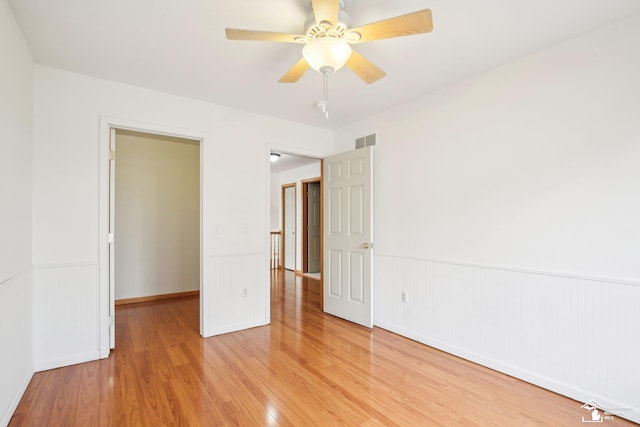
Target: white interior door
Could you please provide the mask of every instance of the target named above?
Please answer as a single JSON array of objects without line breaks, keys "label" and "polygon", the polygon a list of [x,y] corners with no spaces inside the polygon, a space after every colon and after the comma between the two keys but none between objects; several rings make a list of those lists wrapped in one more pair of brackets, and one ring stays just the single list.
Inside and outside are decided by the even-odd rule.
[{"label": "white interior door", "polygon": [[296,212],[296,186],[296,185],[283,187],[284,197],[283,195],[284,203],[283,217],[284,253],[284,268],[295,271],[295,258],[296,226],[296,222],[295,218]]},{"label": "white interior door", "polygon": [[112,350],[115,346],[115,246],[114,242],[115,230],[115,159],[116,137],[116,129],[111,127],[109,146],[110,151],[109,172],[109,235],[108,239],[109,245],[109,345]]},{"label": "white interior door", "polygon": [[323,170],[324,184],[324,215],[325,219],[324,236],[324,287],[323,295],[325,312],[368,327],[373,327],[372,255],[372,146],[325,158]]},{"label": "white interior door", "polygon": [[307,222],[307,240],[308,244],[307,253],[307,272],[316,273],[320,271],[321,255],[320,251],[321,245],[321,195],[319,182],[308,183],[307,206],[308,217]]}]

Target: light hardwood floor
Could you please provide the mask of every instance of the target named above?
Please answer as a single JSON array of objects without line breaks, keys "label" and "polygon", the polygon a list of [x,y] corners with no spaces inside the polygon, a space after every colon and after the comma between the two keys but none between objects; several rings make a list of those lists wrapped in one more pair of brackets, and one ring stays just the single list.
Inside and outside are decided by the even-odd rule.
[{"label": "light hardwood floor", "polygon": [[[580,409],[580,403],[377,328],[369,330],[324,314],[319,309],[319,281],[280,272],[272,276],[272,325],[205,339],[198,335],[198,297],[122,306],[117,308],[117,347],[108,359],[35,374],[9,426],[200,426],[230,425],[251,426],[323,426],[336,425],[359,426],[446,426],[529,425],[578,426],[589,413]],[[603,423],[610,426],[628,426],[636,424],[617,418]]]}]

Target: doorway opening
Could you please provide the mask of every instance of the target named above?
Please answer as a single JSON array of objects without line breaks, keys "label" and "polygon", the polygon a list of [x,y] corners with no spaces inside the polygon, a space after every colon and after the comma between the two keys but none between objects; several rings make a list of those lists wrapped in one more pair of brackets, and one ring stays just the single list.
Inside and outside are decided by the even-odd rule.
[{"label": "doorway opening", "polygon": [[[276,280],[279,274],[289,274],[293,273],[297,276],[307,275],[309,270],[307,261],[309,250],[306,242],[308,241],[306,221],[303,209],[307,209],[308,205],[303,196],[310,184],[312,189],[319,189],[322,171],[322,160],[300,154],[289,154],[278,151],[277,162],[269,161],[270,187],[270,232],[272,237],[271,244],[271,281]],[[314,279],[320,279],[320,272],[322,268],[322,262],[318,261],[316,266],[312,266],[312,270],[317,269]],[[274,236],[281,237],[277,252],[273,249]],[[316,243],[321,245],[322,239],[321,228],[317,232]],[[320,214],[315,217],[321,222],[322,218],[320,205],[315,207]],[[318,254],[321,258],[322,251],[320,246],[312,255]],[[317,195],[321,202],[321,194],[316,190]]]},{"label": "doorway opening", "polygon": [[322,232],[322,206],[321,177],[302,181],[302,200],[303,204],[302,215],[303,226],[302,237],[302,273],[316,279],[321,279],[321,266],[322,254],[321,250]]},{"label": "doorway opening", "polygon": [[199,141],[187,139],[126,130],[116,130],[114,144],[117,148],[117,160],[114,164],[114,190],[112,231],[114,235],[114,280],[115,304],[120,305],[185,296],[199,295],[199,258],[200,164]]},{"label": "doorway opening", "polygon": [[[270,191],[271,196],[282,193],[279,187],[284,183],[300,183],[299,188],[303,188],[304,182],[309,183],[307,188],[313,188],[311,183],[320,179],[320,198],[324,205],[320,209],[321,236],[320,263],[321,267],[320,290],[323,296],[320,300],[321,310],[334,315],[369,328],[373,327],[373,291],[372,287],[373,265],[372,242],[373,230],[372,192],[373,176],[372,172],[373,146],[328,156],[319,160],[317,165],[319,169],[309,176],[293,179],[290,172],[283,170],[275,178],[273,163],[269,169],[272,190],[275,182],[276,191]],[[303,274],[302,256],[296,257],[296,274]],[[273,225],[273,206],[283,206],[280,200],[276,205],[271,199],[272,214],[271,219]],[[297,216],[302,224],[302,211]],[[311,210],[308,206],[314,202],[307,202],[307,210]],[[299,232],[300,238],[306,233]],[[304,247],[300,243],[301,253]]]}]

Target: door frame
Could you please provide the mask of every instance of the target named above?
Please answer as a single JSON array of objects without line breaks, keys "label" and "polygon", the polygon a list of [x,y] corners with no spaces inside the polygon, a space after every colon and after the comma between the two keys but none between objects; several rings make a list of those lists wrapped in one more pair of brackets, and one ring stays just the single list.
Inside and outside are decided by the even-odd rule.
[{"label": "door frame", "polygon": [[294,187],[294,231],[295,235],[293,249],[293,271],[296,272],[297,256],[297,227],[298,223],[297,218],[297,182],[282,184],[281,187],[281,224],[282,236],[281,243],[282,265],[283,269],[286,269],[285,265],[286,261],[286,247],[285,243],[286,239],[285,230],[285,189]]},{"label": "door frame", "polygon": [[[322,233],[323,214],[322,191],[322,172],[321,176],[301,181],[302,187],[301,197],[302,199],[302,226],[308,229],[303,229],[302,236],[302,273],[308,273],[308,239],[309,215],[308,198],[307,194],[309,189],[309,184],[316,183],[320,184],[320,191],[321,217],[320,232]],[[322,254],[322,239],[321,237],[320,252]],[[322,263],[322,255],[320,262]],[[322,271],[322,264],[320,269]]]},{"label": "door frame", "polygon": [[194,140],[199,142],[200,180],[200,210],[199,214],[200,240],[199,244],[200,270],[199,275],[200,307],[200,334],[204,337],[204,295],[206,291],[203,287],[203,204],[204,172],[203,162],[205,154],[205,133],[196,131],[106,116],[100,116],[99,147],[99,198],[98,202],[99,224],[98,248],[99,262],[98,293],[99,353],[99,358],[108,358],[111,348],[110,332],[115,320],[113,309],[115,304],[110,282],[110,246],[109,242],[110,224],[110,201],[111,181],[110,174],[111,166],[110,155],[111,133],[112,129],[133,131],[159,135],[170,136]]}]

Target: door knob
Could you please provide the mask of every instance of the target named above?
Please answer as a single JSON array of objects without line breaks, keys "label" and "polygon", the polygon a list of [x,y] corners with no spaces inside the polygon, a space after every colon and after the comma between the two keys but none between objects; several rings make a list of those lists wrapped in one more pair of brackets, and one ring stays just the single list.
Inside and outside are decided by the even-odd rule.
[{"label": "door knob", "polygon": [[371,246],[370,244],[365,242],[365,244],[364,242],[361,246],[361,248],[365,249],[369,249]]}]

